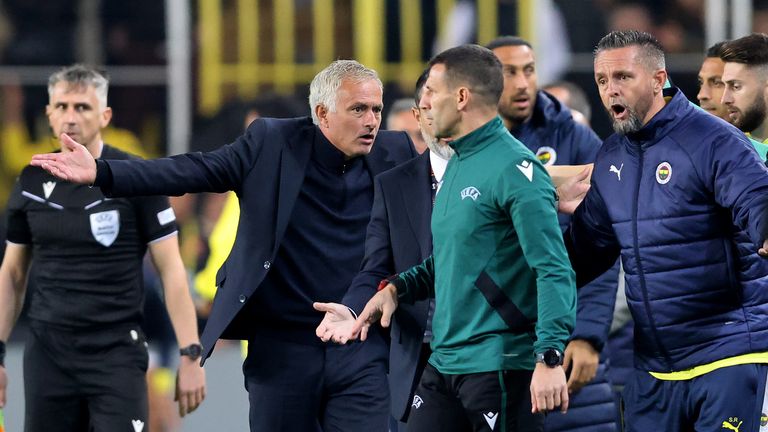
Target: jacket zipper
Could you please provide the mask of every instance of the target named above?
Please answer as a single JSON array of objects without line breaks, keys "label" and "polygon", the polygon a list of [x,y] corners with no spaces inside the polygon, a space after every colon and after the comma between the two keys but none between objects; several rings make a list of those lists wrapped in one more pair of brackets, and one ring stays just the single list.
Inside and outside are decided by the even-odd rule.
[{"label": "jacket zipper", "polygon": [[[450,178],[446,177],[449,173],[447,167],[443,175],[443,184],[441,187],[441,192],[447,192],[445,193],[453,192],[453,186],[456,175],[458,168],[457,166],[460,162],[458,155],[456,155],[451,162],[454,166],[451,167]],[[445,204],[442,209],[442,214],[447,216],[447,212],[449,205]],[[433,213],[436,209],[433,209]],[[443,202],[448,203],[444,200]],[[451,198],[449,195],[449,199]]]},{"label": "jacket zipper", "polygon": [[638,269],[638,273],[646,314],[653,338],[666,363],[667,368],[671,370],[672,362],[670,357],[666,349],[662,343],[658,335],[658,331],[651,313],[651,308],[643,268],[640,257],[640,253],[638,235],[638,209],[639,193],[643,176],[644,153],[641,145],[638,145],[639,153],[639,166],[635,194],[635,198],[633,201],[633,222],[632,226],[633,236],[633,247],[636,259],[636,264]]}]

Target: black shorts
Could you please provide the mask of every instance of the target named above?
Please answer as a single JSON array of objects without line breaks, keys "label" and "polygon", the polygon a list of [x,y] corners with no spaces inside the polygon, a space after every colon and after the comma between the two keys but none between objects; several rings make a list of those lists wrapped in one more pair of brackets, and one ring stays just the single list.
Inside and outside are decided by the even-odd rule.
[{"label": "black shorts", "polygon": [[25,410],[25,432],[71,431],[75,432],[86,431],[147,432],[148,410],[146,376],[148,358],[144,335],[138,325],[95,331],[69,330],[33,323],[30,337],[26,344],[24,360]]},{"label": "black shorts", "polygon": [[532,371],[524,370],[514,370],[456,375],[442,374],[429,364],[425,368],[413,400],[407,425],[407,431],[412,432],[440,431],[445,432],[484,431],[543,431],[544,414],[531,414],[530,387]]}]

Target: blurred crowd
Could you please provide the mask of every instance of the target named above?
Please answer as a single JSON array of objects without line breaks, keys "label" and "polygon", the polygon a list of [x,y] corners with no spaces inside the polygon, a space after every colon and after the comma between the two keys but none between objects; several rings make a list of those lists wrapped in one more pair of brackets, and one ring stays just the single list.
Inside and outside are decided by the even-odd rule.
[{"label": "blurred crowd", "polygon": [[[33,154],[53,151],[60,146],[50,132],[44,110],[48,97],[44,81],[33,84],[12,72],[16,66],[56,66],[85,61],[103,64],[108,74],[110,67],[132,65],[166,65],[164,5],[163,1],[97,2],[56,0],[2,0],[0,6],[0,203],[5,203],[16,178]],[[550,62],[548,58],[592,51],[598,39],[611,30],[635,29],[655,34],[671,58],[680,53],[698,53],[703,59],[706,49],[704,31],[705,0],[546,0],[546,21],[559,27],[540,26],[537,30],[555,35],[542,41],[537,60],[540,87],[570,106],[579,122],[590,126],[604,139],[610,132],[607,117],[602,115],[592,75],[570,70],[567,61]],[[229,252],[238,219],[237,198],[231,194],[190,194],[170,199],[179,223],[182,258],[193,283],[198,314],[204,319],[211,307],[216,270]],[[166,154],[165,135],[166,88],[159,86],[114,85],[109,93],[109,104],[115,113],[112,123],[103,133],[105,143],[146,158]],[[296,94],[278,94],[267,84],[255,94],[233,93],[214,117],[196,116],[189,148],[194,151],[208,151],[239,136],[245,127],[257,117],[293,117],[309,115],[305,88],[297,88]],[[145,283],[148,291],[144,321],[153,352],[150,362],[151,397],[157,414],[152,430],[173,430],[179,422],[173,413],[172,399],[175,341],[164,307],[158,278],[147,265]],[[457,1],[451,17],[456,29],[449,36],[436,34],[436,0],[422,0],[424,61],[446,45],[477,41],[476,29],[471,25],[476,5],[474,0]],[[402,81],[411,87],[386,82],[384,117],[388,128],[408,131],[416,145],[421,140],[416,122],[410,114],[412,104],[399,99],[410,97],[416,76]],[[498,34],[516,34],[517,1],[500,0]],[[698,103],[697,69],[669,73],[691,101]],[[768,33],[768,1],[754,0],[753,31]],[[398,26],[392,25],[386,30],[387,61],[400,60]],[[305,22],[313,2],[296,1],[298,22]],[[626,310],[618,305],[616,332],[628,331]],[[351,57],[353,38],[348,38],[336,48],[340,57]],[[398,19],[398,1],[386,1],[387,20]],[[24,339],[23,324],[15,332],[11,342]],[[236,2],[224,2],[225,16],[230,16]],[[630,357],[619,355],[615,366],[632,367],[620,362]],[[4,216],[0,220],[0,235],[5,236]],[[92,11],[86,5],[97,3]]]}]

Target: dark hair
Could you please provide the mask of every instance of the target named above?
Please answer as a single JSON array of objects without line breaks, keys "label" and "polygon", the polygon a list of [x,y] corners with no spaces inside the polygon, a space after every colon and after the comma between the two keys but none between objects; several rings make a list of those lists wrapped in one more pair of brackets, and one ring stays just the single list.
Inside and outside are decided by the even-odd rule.
[{"label": "dark hair", "polygon": [[497,48],[511,46],[526,46],[532,48],[531,44],[527,41],[519,37],[515,36],[501,36],[494,39],[485,46],[490,50],[493,50]]},{"label": "dark hair", "polygon": [[428,65],[430,69],[436,64],[444,64],[446,71],[446,82],[450,87],[454,87],[460,83],[468,86],[473,93],[477,95],[486,105],[497,106],[503,89],[503,82],[502,65],[496,56],[488,49],[478,45],[466,44],[443,51],[432,58]]},{"label": "dark hair", "polygon": [[730,41],[721,41],[716,43],[707,49],[706,54],[706,58],[720,58],[724,51],[725,45]]},{"label": "dark hair", "polygon": [[418,109],[424,85],[426,82],[429,75],[429,68],[426,68],[418,78],[415,85],[414,99],[416,108]]},{"label": "dark hair", "polygon": [[754,33],[726,43],[722,50],[720,57],[724,62],[732,62],[745,64],[749,66],[761,66],[768,65],[768,35],[761,33]]},{"label": "dark hair", "polygon": [[649,69],[665,69],[665,58],[664,51],[662,46],[655,37],[648,33],[635,30],[620,30],[613,31],[602,38],[594,51],[595,58],[600,53],[607,50],[636,46],[640,48],[642,52],[643,61]]},{"label": "dark hair", "polygon": [[573,82],[563,80],[550,83],[542,88],[545,92],[550,89],[559,87],[565,89],[569,94],[569,102],[568,107],[580,112],[589,121],[591,118],[591,107],[587,96],[584,90]]}]

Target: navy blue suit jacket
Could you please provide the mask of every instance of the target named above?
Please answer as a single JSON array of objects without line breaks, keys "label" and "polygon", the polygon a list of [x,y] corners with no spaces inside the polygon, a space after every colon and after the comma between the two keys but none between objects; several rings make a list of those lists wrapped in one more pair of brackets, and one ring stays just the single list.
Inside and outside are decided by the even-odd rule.
[{"label": "navy blue suit jacket", "polygon": [[[203,362],[211,353],[218,338],[245,339],[252,333],[249,329],[235,321],[236,316],[263,281],[279,248],[304,179],[316,129],[310,117],[290,119],[275,119],[265,118],[254,121],[236,141],[211,152],[203,153],[189,153],[166,158],[142,161],[110,161],[100,167],[95,185],[100,186],[107,195],[121,196],[142,195],[181,195],[185,193],[236,191],[240,202],[240,221],[232,251],[217,275],[216,281],[218,288],[212,310],[202,336]],[[370,154],[365,157],[367,167],[373,176],[417,156],[407,133],[380,131]]]},{"label": "navy blue suit jacket", "polygon": [[[420,156],[376,177],[374,181],[374,201],[366,236],[365,255],[361,271],[353,280],[350,287],[342,302],[359,314],[369,299],[373,296],[380,281],[393,274],[404,271],[426,259],[432,252],[431,222],[432,202],[429,152],[425,152]],[[422,301],[411,305],[401,303],[396,311],[390,330],[389,378],[392,416],[404,422],[412,396],[420,376],[418,365],[428,313],[429,301]]]}]

